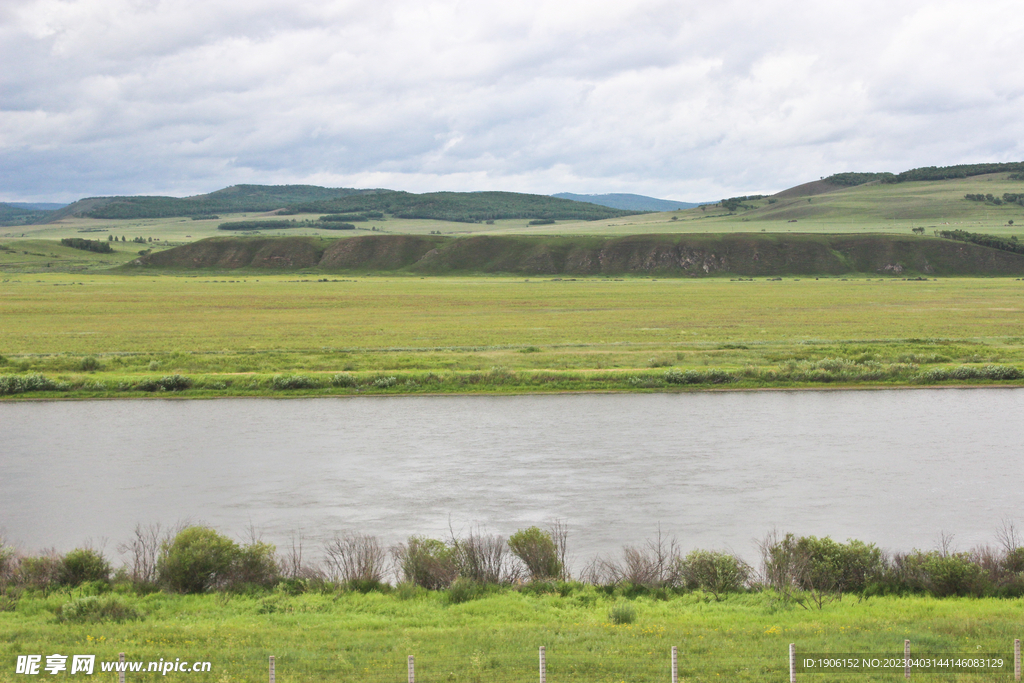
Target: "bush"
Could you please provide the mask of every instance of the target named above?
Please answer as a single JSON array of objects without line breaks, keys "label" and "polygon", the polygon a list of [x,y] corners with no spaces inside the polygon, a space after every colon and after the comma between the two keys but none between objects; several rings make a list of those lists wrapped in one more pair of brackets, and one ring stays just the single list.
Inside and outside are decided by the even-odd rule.
[{"label": "bush", "polygon": [[118,622],[143,620],[144,616],[140,611],[117,596],[90,596],[77,599],[64,604],[56,611],[56,617],[60,622],[73,623],[95,623],[111,621]]},{"label": "bush", "polygon": [[470,578],[460,577],[453,582],[446,591],[445,599],[450,604],[459,604],[482,597],[486,594],[486,587],[482,584],[478,583]]},{"label": "bush", "polygon": [[523,562],[530,574],[531,580],[541,580],[561,577],[563,568],[558,556],[558,549],[551,534],[535,526],[518,531],[508,539],[508,545],[512,552]]},{"label": "bush", "polygon": [[296,374],[294,375],[275,375],[271,381],[271,387],[275,390],[282,390],[305,389],[319,388],[321,385],[319,379],[305,375]]},{"label": "bush", "polygon": [[356,381],[351,375],[344,373],[338,373],[333,375],[330,381],[331,385],[337,387],[352,387],[356,386]]},{"label": "bush", "polygon": [[185,376],[174,374],[176,375],[165,376],[160,378],[156,382],[161,389],[167,391],[175,391],[187,389],[192,385],[192,380]]},{"label": "bush", "polygon": [[629,624],[633,623],[637,616],[635,607],[631,603],[621,602],[613,606],[608,615],[610,622],[617,625]]},{"label": "bush", "polygon": [[63,556],[60,581],[63,585],[77,586],[85,582],[102,581],[108,581],[111,573],[111,567],[101,553],[91,549],[76,549]]},{"label": "bush", "polygon": [[982,567],[974,563],[968,553],[955,553],[944,555],[933,551],[926,556],[922,565],[928,590],[937,597],[975,595],[982,596],[987,588]]},{"label": "bush", "polygon": [[398,381],[397,377],[393,376],[382,376],[374,379],[371,384],[372,387],[385,389],[390,388],[396,385]]},{"label": "bush", "polygon": [[452,584],[458,576],[458,569],[454,549],[439,540],[417,537],[410,537],[407,544],[398,546],[395,550],[395,556],[405,581],[430,590],[436,590],[446,588]]},{"label": "bush", "polygon": [[672,384],[719,384],[728,383],[734,381],[734,377],[729,373],[725,371],[717,369],[711,369],[704,371],[689,370],[681,371],[677,369],[672,369],[665,373],[664,378],[665,382]]},{"label": "bush", "polygon": [[91,372],[101,369],[101,364],[94,356],[89,356],[82,359],[79,364],[79,370],[86,372]]},{"label": "bush", "polygon": [[184,593],[201,593],[225,582],[239,553],[238,546],[232,541],[207,527],[191,526],[179,532],[172,541],[163,543],[157,566],[159,580],[173,590]]},{"label": "bush", "polygon": [[722,594],[741,590],[749,577],[750,569],[741,559],[727,553],[694,549],[681,563],[682,572],[687,588],[703,590],[710,593],[719,601]]},{"label": "bush", "polygon": [[0,395],[8,395],[38,391],[61,391],[70,388],[66,383],[55,382],[40,374],[30,374],[25,376],[13,375],[0,375]]},{"label": "bush", "polygon": [[280,577],[280,571],[275,557],[276,549],[275,545],[259,542],[255,542],[237,549],[229,574],[229,583],[231,587],[236,589],[246,586],[270,587],[277,583]]},{"label": "bush", "polygon": [[342,536],[337,536],[325,546],[325,562],[330,579],[337,582],[368,584],[378,587],[383,583],[387,556],[384,548],[377,537],[353,533],[349,533]]},{"label": "bush", "polygon": [[62,571],[62,559],[54,550],[49,553],[35,557],[22,557],[18,562],[18,582],[26,586],[43,590],[47,590],[60,584]]}]

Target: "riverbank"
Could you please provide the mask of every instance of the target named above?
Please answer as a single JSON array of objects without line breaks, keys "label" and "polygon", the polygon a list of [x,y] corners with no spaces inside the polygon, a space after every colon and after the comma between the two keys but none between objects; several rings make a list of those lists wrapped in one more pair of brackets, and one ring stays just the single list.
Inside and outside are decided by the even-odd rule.
[{"label": "riverbank", "polygon": [[[415,656],[417,681],[521,681],[537,676],[538,646],[545,645],[547,672],[553,681],[668,681],[671,647],[678,646],[680,681],[779,681],[788,675],[788,645],[795,642],[797,653],[852,653],[865,656],[902,658],[905,638],[911,642],[911,652],[967,656],[994,653],[1009,663],[998,676],[1012,679],[1013,641],[1019,637],[1021,600],[901,597],[848,598],[827,603],[822,609],[804,609],[773,594],[732,594],[717,603],[709,594],[627,597],[582,587],[494,592],[457,604],[445,593],[309,592],[292,596],[286,590],[229,595],[119,595],[143,616],[142,620],[60,623],[54,612],[89,593],[80,589],[21,598],[13,610],[0,611],[0,634],[10,640],[0,680],[13,682],[15,655],[89,654],[101,661],[116,661],[122,651],[128,661],[203,661],[211,664],[209,673],[188,674],[189,681],[251,680],[266,676],[269,655],[274,655],[278,680],[405,680],[409,655]],[[859,681],[887,681],[903,672],[860,672]],[[992,681],[994,674],[958,674],[956,681]],[[131,681],[159,680],[159,674],[128,674]],[[633,621],[616,623],[615,609]]]}]

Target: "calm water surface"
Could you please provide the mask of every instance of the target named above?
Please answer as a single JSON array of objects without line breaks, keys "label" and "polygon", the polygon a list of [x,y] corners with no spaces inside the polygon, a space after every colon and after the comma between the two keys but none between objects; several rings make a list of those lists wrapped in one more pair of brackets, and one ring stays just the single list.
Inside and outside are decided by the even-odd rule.
[{"label": "calm water surface", "polygon": [[278,545],[300,533],[316,542],[347,530],[379,535],[391,543],[415,534],[439,536],[476,529],[502,534],[561,518],[569,524],[572,554],[582,561],[596,554],[611,555],[658,532],[676,536],[684,548],[728,548],[754,561],[754,540],[771,530],[869,540],[891,549],[932,548],[941,532],[952,533],[960,549],[991,541],[1004,518],[1024,522],[1023,389],[788,392],[490,397],[410,397],[280,400],[31,402],[0,404],[0,530],[28,551],[53,546],[63,551],[90,541],[112,553],[138,523],[200,521],[238,538],[251,523]]}]

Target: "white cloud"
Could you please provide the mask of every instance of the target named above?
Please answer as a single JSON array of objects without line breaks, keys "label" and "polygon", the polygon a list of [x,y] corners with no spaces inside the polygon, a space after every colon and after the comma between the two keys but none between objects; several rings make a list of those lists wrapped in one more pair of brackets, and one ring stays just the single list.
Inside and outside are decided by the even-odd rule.
[{"label": "white cloud", "polygon": [[83,195],[118,193],[199,193],[237,182],[300,182],[413,190],[626,191],[692,200],[773,190],[843,170],[902,170],[915,166],[1024,158],[1019,112],[1024,96],[1024,74],[1012,66],[1024,20],[1010,2],[881,2],[837,3],[735,0],[719,3],[643,0],[495,3],[436,0],[8,0],[0,10],[0,60],[15,67],[0,71],[0,197],[73,199]]}]

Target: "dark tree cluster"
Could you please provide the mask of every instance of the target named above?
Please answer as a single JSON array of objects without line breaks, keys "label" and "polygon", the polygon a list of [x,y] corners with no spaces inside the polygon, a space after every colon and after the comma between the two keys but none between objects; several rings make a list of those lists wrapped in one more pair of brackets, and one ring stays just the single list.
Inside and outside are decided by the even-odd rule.
[{"label": "dark tree cluster", "polygon": [[77,249],[90,251],[98,253],[112,253],[113,250],[109,243],[97,240],[92,240],[74,237],[72,238],[65,238],[61,239],[61,244],[70,247]]}]

